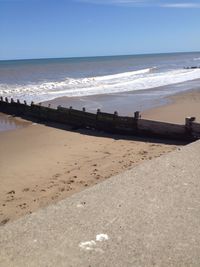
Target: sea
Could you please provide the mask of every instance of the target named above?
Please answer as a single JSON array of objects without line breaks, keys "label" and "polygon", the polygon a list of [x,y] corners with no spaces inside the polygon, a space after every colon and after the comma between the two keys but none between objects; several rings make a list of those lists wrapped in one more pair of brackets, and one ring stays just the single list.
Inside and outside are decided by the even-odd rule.
[{"label": "sea", "polygon": [[17,99],[29,102],[33,101],[37,103],[50,101],[57,104],[68,105],[71,103],[77,108],[84,106],[93,113],[98,107],[108,112],[112,112],[117,109],[123,114],[128,115],[136,110],[144,110],[154,106],[163,104],[167,96],[190,89],[198,88],[200,85],[200,69],[184,69],[187,67],[200,66],[200,52],[193,52],[191,53],[146,54],[142,55],[108,56],[102,57],[69,58],[49,59],[14,60],[4,61],[0,61],[0,96]]}]

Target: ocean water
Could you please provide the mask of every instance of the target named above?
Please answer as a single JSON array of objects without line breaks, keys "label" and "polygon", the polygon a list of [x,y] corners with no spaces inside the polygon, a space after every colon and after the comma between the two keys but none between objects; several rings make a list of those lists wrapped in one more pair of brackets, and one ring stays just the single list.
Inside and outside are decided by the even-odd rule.
[{"label": "ocean water", "polygon": [[200,52],[198,53],[183,53],[163,54],[124,56],[101,57],[85,58],[51,59],[4,61],[0,61],[0,96],[17,99],[38,102],[42,102],[47,101],[61,97],[77,97],[77,99],[83,97],[114,95],[118,102],[121,96],[124,100],[125,95],[129,99],[130,94],[139,96],[136,102],[142,102],[146,97],[148,100],[160,98],[164,96],[195,87],[200,86],[200,69],[184,69],[184,67],[193,66],[200,66]]}]

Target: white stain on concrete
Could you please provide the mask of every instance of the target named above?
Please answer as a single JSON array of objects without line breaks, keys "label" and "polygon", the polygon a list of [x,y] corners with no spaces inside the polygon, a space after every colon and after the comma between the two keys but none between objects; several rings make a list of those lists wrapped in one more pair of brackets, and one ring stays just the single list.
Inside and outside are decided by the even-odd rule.
[{"label": "white stain on concrete", "polygon": [[84,208],[83,204],[77,204],[77,208]]},{"label": "white stain on concrete", "polygon": [[109,238],[107,234],[100,234],[96,235],[96,241],[102,242],[103,241],[107,241]]},{"label": "white stain on concrete", "polygon": [[79,243],[79,246],[82,250],[87,251],[94,251],[103,253],[104,251],[100,248],[97,247],[99,242],[103,242],[109,240],[109,236],[106,234],[99,234],[97,235],[96,236],[96,241],[93,240],[82,242]]},{"label": "white stain on concrete", "polygon": [[92,241],[81,242],[79,245],[80,248],[87,251],[90,251],[95,249],[96,243],[94,240],[90,240]]}]

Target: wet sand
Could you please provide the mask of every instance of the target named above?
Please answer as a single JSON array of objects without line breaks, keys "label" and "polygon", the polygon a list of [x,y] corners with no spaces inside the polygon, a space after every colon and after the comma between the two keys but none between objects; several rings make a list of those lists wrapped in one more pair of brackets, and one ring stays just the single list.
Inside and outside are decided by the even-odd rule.
[{"label": "wet sand", "polygon": [[7,131],[14,130],[25,127],[29,125],[30,125],[30,123],[22,119],[12,117],[12,116],[7,115],[0,113],[0,132],[1,132]]},{"label": "wet sand", "polygon": [[62,97],[49,101],[43,102],[43,106],[44,105],[48,106],[50,104],[52,108],[57,108],[58,105],[69,108],[71,105],[75,109],[82,110],[83,106],[89,112],[96,113],[98,109],[103,110],[101,111],[113,114],[116,110],[120,115],[129,116],[133,116],[134,112],[140,110],[138,111],[142,111],[145,109],[149,109],[156,106],[160,106],[166,103],[166,99],[162,98],[163,97],[158,98],[157,93],[163,88],[158,88],[153,91],[153,90],[136,91],[117,94],[101,95],[96,95],[77,97]]},{"label": "wet sand", "polygon": [[180,124],[185,124],[185,118],[188,117],[196,117],[197,122],[200,122],[200,89],[193,90],[186,92],[177,94],[168,98],[170,102],[166,105],[148,110],[142,113],[142,117],[149,119],[160,121],[170,122]]},{"label": "wet sand", "polygon": [[[182,94],[184,95],[188,87],[194,90],[192,92],[200,90],[197,81],[191,81],[183,85],[184,84],[177,84],[173,86],[167,86],[151,89],[120,93],[105,95],[96,95],[76,97],[60,97],[53,100],[42,103],[45,105],[51,104],[52,107],[55,108],[59,105],[69,108],[71,106],[76,109],[81,110],[84,106],[88,112],[96,113],[97,109],[99,109],[104,112],[106,112],[114,114],[115,111],[117,111],[119,115],[126,116],[133,116],[134,112],[137,111],[143,112],[150,109],[154,109],[156,107],[161,107],[173,101],[173,97],[170,96],[177,94],[177,95]],[[182,93],[179,92],[182,90]]]},{"label": "wet sand", "polygon": [[[118,136],[108,135],[92,131],[83,130],[79,132],[68,131],[42,125],[34,124],[29,123],[28,127],[20,128],[13,131],[1,132],[0,135],[0,180],[1,184],[0,191],[0,225],[16,219],[23,215],[31,213],[42,207],[52,204],[73,194],[105,180],[112,176],[146,161],[170,152],[177,148],[177,144],[158,143],[158,140],[130,139]],[[171,97],[171,103],[163,107],[144,112],[142,117],[173,122],[183,123],[186,116],[196,116],[199,120],[200,108],[200,91],[196,90]]]}]

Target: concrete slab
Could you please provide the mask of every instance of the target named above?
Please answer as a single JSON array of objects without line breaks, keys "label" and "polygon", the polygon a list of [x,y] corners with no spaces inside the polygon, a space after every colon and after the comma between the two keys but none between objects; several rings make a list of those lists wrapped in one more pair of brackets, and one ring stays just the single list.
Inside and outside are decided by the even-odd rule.
[{"label": "concrete slab", "polygon": [[55,205],[45,209],[0,228],[0,267],[13,266],[17,267],[30,266],[76,266],[109,266],[160,266],[164,267],[175,266],[200,266],[200,141],[179,150],[146,163],[80,193]]}]

